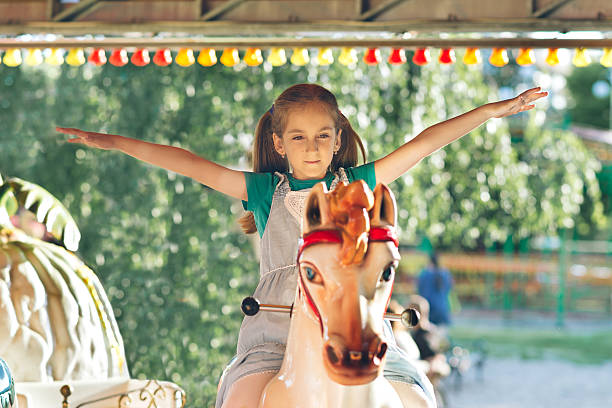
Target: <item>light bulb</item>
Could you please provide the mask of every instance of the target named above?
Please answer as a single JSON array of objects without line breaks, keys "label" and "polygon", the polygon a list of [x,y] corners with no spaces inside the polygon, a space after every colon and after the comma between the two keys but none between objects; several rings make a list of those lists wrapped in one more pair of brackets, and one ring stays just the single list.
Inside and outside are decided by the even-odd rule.
[{"label": "light bulb", "polygon": [[455,54],[453,49],[451,48],[445,48],[444,50],[443,48],[439,56],[438,60],[440,64],[453,64],[455,61]]},{"label": "light bulb", "polygon": [[281,66],[285,64],[287,60],[285,50],[282,48],[272,48],[267,60],[272,66]]},{"label": "light bulb", "polygon": [[481,63],[482,60],[480,50],[477,48],[467,48],[463,58],[463,63],[467,65],[473,65]]},{"label": "light bulb", "polygon": [[603,54],[600,60],[601,65],[602,65],[609,68],[612,67],[612,48],[604,48]]},{"label": "light bulb", "polygon": [[150,58],[149,53],[147,49],[138,49],[137,51],[133,53],[130,59],[130,60],[133,65],[140,66],[145,66],[149,64],[150,62]]},{"label": "light bulb", "polygon": [[45,62],[46,64],[54,66],[58,66],[62,64],[63,64],[64,60],[63,55],[63,51],[60,49],[56,48],[52,48],[50,54],[46,57]]},{"label": "light bulb", "polygon": [[245,63],[249,66],[257,66],[263,63],[263,58],[261,53],[261,49],[257,48],[248,48],[243,59]]},{"label": "light bulb", "polygon": [[197,61],[201,66],[208,67],[215,65],[217,63],[217,59],[215,50],[211,48],[205,48],[200,51]]},{"label": "light bulb", "polygon": [[193,65],[195,62],[195,58],[193,54],[193,50],[189,48],[181,48],[178,53],[175,59],[175,63],[183,67],[187,67]]},{"label": "light bulb", "polygon": [[353,48],[347,47],[343,47],[340,56],[338,57],[338,61],[343,65],[347,66],[356,64],[358,60],[356,52],[357,51]]},{"label": "light bulb", "polygon": [[236,48],[225,48],[220,59],[220,61],[224,66],[231,67],[239,63],[240,61],[238,51]]},{"label": "light bulb", "polygon": [[318,64],[322,66],[331,65],[334,61],[334,59],[331,48],[327,47],[321,47],[318,52],[317,59]]},{"label": "light bulb", "polygon": [[121,67],[126,65],[129,61],[129,60],[126,49],[122,48],[118,48],[113,50],[108,60],[110,64],[114,66]]},{"label": "light bulb", "polygon": [[381,58],[379,49],[377,48],[368,48],[365,54],[364,55],[363,61],[368,65],[376,65],[380,62]]},{"label": "light bulb", "polygon": [[292,64],[298,66],[302,66],[306,65],[309,61],[310,60],[308,52],[309,51],[305,48],[301,47],[293,48],[293,52],[290,60]]},{"label": "light bulb", "polygon": [[572,62],[576,67],[584,67],[588,66],[591,62],[590,56],[588,54],[586,49],[582,47],[575,49],[575,53]]},{"label": "light bulb", "polygon": [[163,49],[158,49],[155,53],[153,59],[154,64],[158,66],[164,67],[170,65],[172,62],[172,55],[170,49],[166,48],[161,48]]},{"label": "light bulb", "polygon": [[86,62],[83,50],[82,48],[73,48],[71,49],[70,49],[66,58],[66,63],[67,63],[72,66],[80,66],[84,64]]},{"label": "light bulb", "polygon": [[422,66],[427,64],[430,60],[430,56],[429,49],[427,48],[420,48],[418,49],[417,49],[412,59],[412,62],[417,65]]},{"label": "light bulb", "polygon": [[20,49],[16,48],[12,48],[7,50],[4,56],[3,60],[4,64],[10,67],[14,67],[18,66],[22,63],[22,59]]},{"label": "light bulb", "polygon": [[399,65],[403,64],[407,61],[405,53],[405,50],[402,48],[394,48],[389,56],[388,61],[388,63],[395,65]]},{"label": "light bulb", "polygon": [[519,65],[524,66],[531,65],[535,63],[535,56],[534,52],[532,48],[520,48],[519,54],[517,58],[516,59],[516,63]]},{"label": "light bulb", "polygon": [[553,66],[559,64],[558,52],[558,48],[550,48],[549,47],[548,52],[546,59],[546,63],[551,66]]},{"label": "light bulb", "polygon": [[28,49],[28,51],[27,55],[25,59],[26,64],[32,66],[40,65],[43,61],[43,58],[41,49],[35,48],[37,49]]},{"label": "light bulb", "polygon": [[107,61],[107,60],[104,49],[100,48],[98,48],[93,50],[90,54],[88,58],[88,62],[93,65],[98,66],[104,65]]},{"label": "light bulb", "polygon": [[494,48],[492,53],[489,59],[490,64],[497,67],[502,67],[506,65],[509,61],[507,53],[507,50],[504,48]]}]

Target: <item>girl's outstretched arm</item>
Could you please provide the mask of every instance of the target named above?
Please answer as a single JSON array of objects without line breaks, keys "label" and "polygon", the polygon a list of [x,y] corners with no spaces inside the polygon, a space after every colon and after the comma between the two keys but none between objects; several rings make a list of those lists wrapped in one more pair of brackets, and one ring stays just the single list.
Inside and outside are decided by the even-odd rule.
[{"label": "girl's outstretched arm", "polygon": [[383,158],[375,161],[375,169],[377,181],[389,183],[395,180],[427,156],[468,133],[491,118],[500,118],[535,108],[534,101],[547,95],[547,92],[540,92],[540,87],[530,89],[511,99],[483,105],[473,110],[456,117],[434,125],[426,129],[414,138]]},{"label": "girl's outstretched arm", "polygon": [[106,150],[117,150],[143,161],[191,178],[220,192],[245,201],[248,199],[245,179],[243,171],[233,170],[217,164],[194,154],[184,149],[171,146],[156,144],[116,135],[91,132],[71,128],[55,127],[58,132],[74,136],[68,142],[81,144]]}]

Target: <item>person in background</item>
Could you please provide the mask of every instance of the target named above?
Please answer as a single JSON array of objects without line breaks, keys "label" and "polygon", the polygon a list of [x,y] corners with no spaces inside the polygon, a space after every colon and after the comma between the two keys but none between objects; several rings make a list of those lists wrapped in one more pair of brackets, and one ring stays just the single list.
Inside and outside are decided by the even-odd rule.
[{"label": "person in background", "polygon": [[433,251],[430,255],[430,262],[420,273],[417,286],[418,294],[425,298],[429,305],[429,319],[431,323],[441,326],[448,326],[451,322],[449,299],[450,292],[453,287],[453,282],[451,274],[446,268],[440,267],[437,254]]}]

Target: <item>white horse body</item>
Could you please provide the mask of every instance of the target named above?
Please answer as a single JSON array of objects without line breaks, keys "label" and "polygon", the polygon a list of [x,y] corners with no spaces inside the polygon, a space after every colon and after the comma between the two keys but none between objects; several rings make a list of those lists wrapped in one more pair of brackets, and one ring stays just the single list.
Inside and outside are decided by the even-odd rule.
[{"label": "white horse body", "polygon": [[292,312],[291,323],[283,362],[279,371],[265,387],[259,403],[259,408],[385,408],[428,407],[429,403],[419,386],[387,381],[382,374],[388,346],[383,337],[383,318],[391,292],[395,269],[400,259],[394,230],[396,221],[395,201],[387,187],[379,184],[373,194],[364,182],[356,182],[349,185],[340,185],[329,194],[322,183],[314,187],[306,203],[303,221],[303,241],[298,256],[298,286]]}]

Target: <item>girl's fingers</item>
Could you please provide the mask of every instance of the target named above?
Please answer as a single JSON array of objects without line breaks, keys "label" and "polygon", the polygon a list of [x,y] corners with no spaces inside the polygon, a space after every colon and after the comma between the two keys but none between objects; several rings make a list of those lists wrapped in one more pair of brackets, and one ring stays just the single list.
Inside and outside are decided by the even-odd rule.
[{"label": "girl's fingers", "polygon": [[520,112],[526,111],[535,108],[535,105],[533,104],[531,105],[526,105],[521,108]]}]

